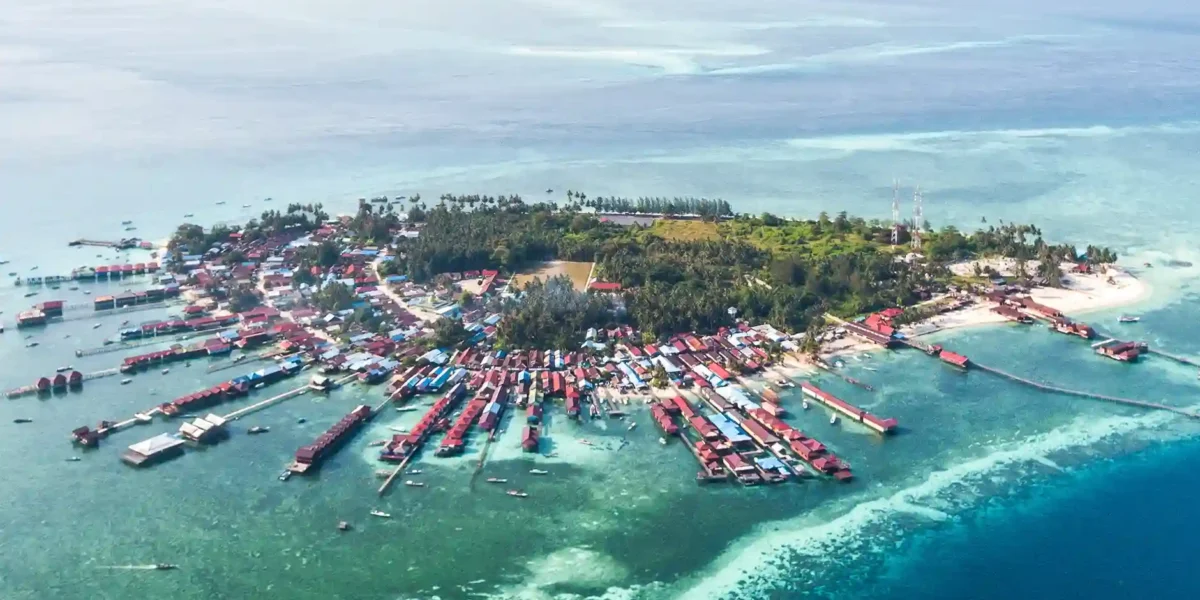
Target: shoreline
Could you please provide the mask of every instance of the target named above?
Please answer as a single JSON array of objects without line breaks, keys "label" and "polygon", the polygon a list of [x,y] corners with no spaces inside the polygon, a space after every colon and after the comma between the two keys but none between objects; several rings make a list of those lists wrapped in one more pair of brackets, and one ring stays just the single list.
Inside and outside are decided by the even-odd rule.
[{"label": "shoreline", "polygon": [[[1037,302],[1059,310],[1071,317],[1140,304],[1153,294],[1153,287],[1121,267],[1109,265],[1106,273],[1081,274],[1077,273],[1064,273],[1064,288],[1034,287],[1028,294]],[[942,314],[925,321],[900,327],[899,331],[910,338],[915,338],[955,330],[1007,323],[1006,318],[992,311],[992,303],[978,300],[973,306]],[[821,358],[828,360],[863,353],[871,353],[881,350],[879,346],[849,336],[825,346],[820,353]],[[1011,262],[1006,259],[988,259],[978,262],[992,266],[1002,273],[1011,268]],[[959,264],[954,268],[971,269],[975,261]],[[1107,282],[1110,277],[1114,283]]]}]

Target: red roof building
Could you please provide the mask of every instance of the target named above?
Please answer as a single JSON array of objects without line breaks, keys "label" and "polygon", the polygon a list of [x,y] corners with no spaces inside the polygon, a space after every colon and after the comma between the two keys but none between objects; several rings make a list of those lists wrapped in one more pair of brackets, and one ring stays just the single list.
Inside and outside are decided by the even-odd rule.
[{"label": "red roof building", "polygon": [[621,283],[593,281],[588,287],[589,290],[598,292],[611,293],[621,292],[622,288]]}]

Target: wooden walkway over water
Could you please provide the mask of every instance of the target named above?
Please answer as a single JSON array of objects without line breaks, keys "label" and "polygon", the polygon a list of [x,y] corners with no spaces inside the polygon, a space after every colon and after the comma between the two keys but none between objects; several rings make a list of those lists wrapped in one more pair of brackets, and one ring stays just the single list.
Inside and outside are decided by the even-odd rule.
[{"label": "wooden walkway over water", "polygon": [[195,332],[191,332],[173,336],[169,335],[151,337],[128,342],[120,342],[98,347],[79,349],[75,351],[77,357],[89,356],[93,355],[116,352],[142,347],[180,343],[195,338],[217,333],[238,327],[238,324],[224,327]]},{"label": "wooden walkway over water", "polygon": [[[83,374],[81,380],[86,381],[107,377],[114,376],[119,374],[119,369],[115,368],[111,368],[95,372]],[[5,394],[7,398],[11,399],[38,392],[37,391],[36,385],[29,385],[10,390]]]},{"label": "wooden walkway over water", "polygon": [[[968,366],[1045,392],[1103,401],[1141,408],[1172,412],[1189,418],[1200,419],[1200,414],[1184,409],[1163,404],[1084,391],[1039,382],[1012,374],[1000,369],[982,364],[971,359]],[[910,339],[901,339],[900,343],[929,353],[929,347],[925,345]]]}]

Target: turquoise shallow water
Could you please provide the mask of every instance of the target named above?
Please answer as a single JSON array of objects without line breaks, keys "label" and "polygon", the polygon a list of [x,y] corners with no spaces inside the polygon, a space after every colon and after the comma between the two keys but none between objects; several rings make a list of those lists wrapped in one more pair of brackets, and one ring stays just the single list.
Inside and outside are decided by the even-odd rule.
[{"label": "turquoise shallow water", "polygon": [[[1175,353],[1200,354],[1194,285],[1200,274],[1192,158],[1200,147],[1196,102],[1200,82],[1184,66],[1196,50],[1196,9],[1185,3],[892,3],[887,6],[645,2],[493,3],[453,0],[417,10],[384,3],[260,3],[235,14],[206,2],[151,9],[117,2],[0,8],[0,256],[4,271],[48,273],[117,259],[64,246],[70,238],[119,236],[126,218],[148,239],[164,238],[187,212],[200,223],[237,222],[289,201],[320,201],[350,211],[356,198],[378,194],[517,193],[541,199],[548,188],[597,194],[722,196],[739,210],[811,216],[824,209],[886,218],[893,177],[925,189],[925,216],[936,225],[978,226],[981,217],[1035,222],[1054,241],[1109,243],[1155,292],[1140,305],[1085,316],[1112,329],[1120,312],[1143,313],[1138,336]],[[533,496],[521,503],[470,482],[471,459],[422,462],[429,489],[402,488],[379,500],[368,441],[388,435],[386,421],[357,437],[313,479],[274,480],[292,452],[375,391],[346,390],[320,400],[304,396],[244,421],[273,427],[138,473],[116,459],[123,446],[169,428],[158,424],[121,434],[76,464],[65,436],[76,425],[121,416],[239,373],[201,374],[203,364],[140,375],[128,387],[111,378],[90,383],[78,394],[0,404],[0,459],[7,465],[0,497],[0,596],[6,598],[421,598],[597,596],[649,598],[960,597],[1025,596],[1160,597],[1195,590],[1172,569],[1189,556],[1187,513],[1196,428],[1176,418],[1037,393],[979,373],[960,374],[913,352],[848,362],[852,374],[880,387],[874,395],[831,381],[823,383],[854,402],[901,420],[903,433],[883,442],[849,428],[832,428],[816,410],[795,420],[851,462],[859,479],[849,487],[811,484],[752,490],[695,487],[692,459],[677,446],[660,447],[646,419],[623,450],[588,449],[576,437],[614,448],[622,430],[553,422],[551,440],[560,453],[549,478],[523,480],[531,460],[517,452],[514,426],[493,450],[487,473],[519,481]],[[1197,405],[1194,371],[1156,359],[1128,367],[1099,359],[1081,342],[1037,330],[997,327],[950,333],[940,341],[989,364],[1057,383],[1183,406]],[[0,336],[0,383],[13,388],[68,362],[87,372],[113,366],[120,355],[71,356],[117,330],[119,317],[48,326],[31,350],[15,328]],[[41,299],[0,284],[0,321]],[[180,563],[179,572],[159,573],[98,568],[160,561]],[[332,527],[340,519],[354,520],[358,531],[340,536]],[[1098,549],[1121,545],[1122,569]],[[395,515],[389,522],[367,518],[375,506]]]}]

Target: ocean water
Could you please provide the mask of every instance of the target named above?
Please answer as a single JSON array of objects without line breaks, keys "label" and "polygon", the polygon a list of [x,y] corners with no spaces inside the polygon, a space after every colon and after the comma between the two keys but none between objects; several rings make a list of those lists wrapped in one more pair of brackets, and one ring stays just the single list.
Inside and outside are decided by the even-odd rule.
[{"label": "ocean water", "polygon": [[[537,0],[501,4],[464,0],[399,5],[374,1],[236,4],[195,0],[170,5],[59,0],[0,8],[0,247],[3,272],[44,273],[144,256],[65,247],[74,237],[119,237],[128,218],[146,239],[162,239],[190,212],[198,223],[237,222],[284,203],[317,201],[348,212],[357,198],[376,194],[513,193],[556,200],[569,188],[597,194],[721,196],[743,211],[812,216],[823,209],[887,218],[893,179],[923,187],[928,220],[968,228],[1003,219],[1037,223],[1049,239],[1111,245],[1153,291],[1140,305],[1079,316],[1114,330],[1120,313],[1144,315],[1132,334],[1171,352],[1200,357],[1195,158],[1200,147],[1199,80],[1189,60],[1200,46],[1200,11],[1185,2],[946,3],[930,0],[889,3]],[[519,453],[514,423],[490,450],[485,475],[509,478],[532,495],[520,502],[472,478],[479,446],[459,460],[422,459],[426,489],[401,487],[378,499],[370,442],[415,419],[409,412],[376,421],[312,478],[274,479],[292,453],[357,404],[379,400],[378,390],[351,388],[323,397],[303,396],[240,421],[231,440],[146,471],[127,470],[116,458],[126,445],[172,427],[161,422],[121,433],[90,453],[71,448],[65,437],[77,425],[121,417],[242,372],[206,373],[204,360],[138,375],[125,387],[115,378],[92,381],[79,394],[3,401],[0,456],[8,467],[0,493],[0,598],[454,598],[481,597],[737,598],[1162,597],[1196,590],[1186,575],[1197,426],[1175,416],[1043,394],[977,372],[959,373],[911,352],[848,361],[847,370],[879,388],[874,394],[821,379],[846,399],[901,421],[903,433],[884,441],[787,401],[797,423],[851,462],[858,479],[848,487],[810,483],[759,489],[695,486],[693,459],[677,445],[662,447],[644,414],[633,432],[616,423],[575,425],[550,417],[553,460]],[[1195,370],[1155,358],[1130,366],[1099,359],[1081,342],[1034,328],[1002,326],[947,333],[939,341],[978,361],[1062,385],[1182,406],[1198,406]],[[16,311],[50,297],[88,303],[82,290],[27,291],[0,285],[0,381],[9,389],[69,363],[86,372],[116,366],[122,353],[74,358],[72,350],[97,346],[125,320],[160,318],[154,311],[54,324],[29,339],[10,326]],[[179,563],[169,574],[106,567],[156,562]],[[241,427],[271,425],[270,434],[248,437]],[[95,295],[132,284],[86,284]],[[342,518],[357,525],[350,535],[333,530]],[[370,519],[371,507],[392,512],[392,520]],[[533,464],[553,474],[529,478]]]}]

